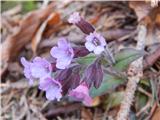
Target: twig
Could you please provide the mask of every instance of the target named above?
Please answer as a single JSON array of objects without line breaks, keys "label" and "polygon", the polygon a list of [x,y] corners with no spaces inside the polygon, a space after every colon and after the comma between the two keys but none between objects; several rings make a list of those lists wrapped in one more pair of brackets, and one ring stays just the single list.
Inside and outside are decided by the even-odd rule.
[{"label": "twig", "polygon": [[139,91],[144,94],[151,98],[152,98],[152,94],[151,94],[146,91],[141,87],[138,87],[138,91]]},{"label": "twig", "polygon": [[52,117],[59,114],[65,113],[69,113],[78,109],[80,109],[81,105],[80,103],[77,103],[73,104],[62,106],[58,108],[49,110],[48,112],[43,115],[46,117]]},{"label": "twig", "polygon": [[145,120],[150,120],[150,119],[154,113],[157,107],[157,103],[156,101],[153,105],[151,111],[150,109],[150,114],[148,116]]},{"label": "twig", "polygon": [[[130,64],[128,71],[128,81],[125,93],[124,94],[124,99],[121,104],[120,109],[117,116],[117,120],[127,120],[128,115],[130,111],[130,107],[132,103],[137,86],[137,84],[142,76],[143,76],[143,57],[140,58]],[[138,32],[138,36],[137,47],[136,45],[137,50],[141,50],[144,49],[146,36],[147,30],[145,26],[143,25],[139,25],[138,28],[139,26]]]},{"label": "twig", "polygon": [[0,83],[0,90],[1,88],[0,94],[2,94],[9,90],[10,89],[22,89],[32,87],[34,87],[38,85],[38,82],[37,81],[31,86],[30,87],[26,79],[24,80],[24,79],[17,82],[11,83]]},{"label": "twig", "polygon": [[22,10],[22,6],[23,5],[19,4],[17,5],[13,8],[3,12],[2,15],[7,16],[12,16],[18,13]]},{"label": "twig", "polygon": [[147,110],[151,105],[151,99],[149,99],[146,105],[141,109],[139,109],[141,110],[137,112],[136,115],[137,117],[141,115],[140,114]]}]

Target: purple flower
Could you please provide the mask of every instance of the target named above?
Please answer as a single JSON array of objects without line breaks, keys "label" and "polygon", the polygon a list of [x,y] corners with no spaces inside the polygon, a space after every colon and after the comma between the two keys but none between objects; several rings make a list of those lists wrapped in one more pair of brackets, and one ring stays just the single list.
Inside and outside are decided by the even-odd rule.
[{"label": "purple flower", "polygon": [[83,101],[84,104],[88,106],[91,106],[92,102],[92,99],[89,95],[89,90],[86,84],[84,83],[81,84],[76,88],[70,91],[68,96],[75,98],[77,100]]},{"label": "purple flower", "polygon": [[105,50],[106,42],[104,38],[104,37],[99,34],[95,32],[94,33],[90,33],[88,36],[87,35],[85,39],[86,39],[85,47],[91,52],[92,51],[94,51],[95,54],[100,54]]},{"label": "purple flower", "polygon": [[97,88],[99,87],[102,82],[103,78],[103,72],[101,64],[98,58],[95,62],[88,66],[84,73],[84,76],[83,81],[85,81],[88,86],[91,87],[92,84],[94,84],[94,87]]},{"label": "purple flower", "polygon": [[85,33],[86,34],[90,34],[90,33],[95,31],[94,27],[89,23],[82,18],[79,14],[78,12],[74,12],[71,16],[70,14],[70,18],[69,16],[68,22],[74,24],[81,29],[81,31]]},{"label": "purple flower", "polygon": [[33,62],[28,62],[23,56],[21,59],[21,62],[24,67],[24,74],[27,79],[29,79],[29,84],[32,85],[34,80],[40,78],[41,78],[51,73],[52,69],[52,66],[51,65],[46,59],[38,57],[34,58]]},{"label": "purple flower", "polygon": [[65,38],[61,38],[58,42],[58,48],[57,46],[52,48],[50,52],[52,56],[52,57],[56,58],[56,67],[60,69],[65,69],[71,62],[74,56],[73,48],[71,46],[67,41]]},{"label": "purple flower", "polygon": [[39,89],[44,90],[46,93],[46,98],[49,100],[53,100],[57,99],[59,101],[62,96],[61,91],[62,93],[62,88],[61,84],[57,81],[53,79],[50,77],[45,77],[45,78],[40,80],[40,82]]}]

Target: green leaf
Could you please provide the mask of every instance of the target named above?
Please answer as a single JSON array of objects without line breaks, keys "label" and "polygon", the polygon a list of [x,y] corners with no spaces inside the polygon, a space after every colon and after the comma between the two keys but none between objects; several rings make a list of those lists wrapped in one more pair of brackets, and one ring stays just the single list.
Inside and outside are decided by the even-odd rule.
[{"label": "green leaf", "polygon": [[144,51],[142,51],[130,48],[125,48],[127,49],[124,49],[119,52],[115,55],[116,64],[113,66],[116,70],[123,71],[126,69],[127,69],[127,68],[130,63],[144,55]]},{"label": "green leaf", "polygon": [[23,9],[23,13],[26,13],[33,10],[37,8],[37,5],[35,1],[22,1],[21,4],[22,2]]},{"label": "green leaf", "polygon": [[126,49],[121,49],[117,54],[116,52],[115,59],[117,62],[132,56],[139,54],[144,54],[144,51],[133,49],[135,48],[124,48]]},{"label": "green leaf", "polygon": [[120,105],[120,104],[124,97],[124,91],[119,91],[121,92],[115,92],[109,95],[106,100],[105,103],[107,106],[108,111],[109,109],[117,106]]},{"label": "green leaf", "polygon": [[157,91],[158,87],[157,89],[156,84],[152,79],[150,81],[152,93],[152,99],[151,104],[153,105],[156,100],[158,100],[157,93],[158,95]]},{"label": "green leaf", "polygon": [[92,63],[96,58],[96,55],[92,53],[91,53],[86,56],[77,58],[77,60],[76,60],[79,64],[83,64],[88,65]]},{"label": "green leaf", "polygon": [[139,92],[137,92],[136,95],[135,99],[136,103],[135,101],[136,110],[138,111],[142,108],[147,104],[147,100],[148,100],[147,96]]},{"label": "green leaf", "polygon": [[141,79],[139,83],[140,84],[144,85],[148,87],[150,87],[150,81],[147,79]]},{"label": "green leaf", "polygon": [[93,86],[90,90],[90,95],[93,97],[100,96],[108,92],[108,91],[113,89],[119,85],[125,82],[124,81],[124,80],[120,78],[115,77],[107,74],[105,74],[102,82],[100,87],[97,89],[94,87]]}]

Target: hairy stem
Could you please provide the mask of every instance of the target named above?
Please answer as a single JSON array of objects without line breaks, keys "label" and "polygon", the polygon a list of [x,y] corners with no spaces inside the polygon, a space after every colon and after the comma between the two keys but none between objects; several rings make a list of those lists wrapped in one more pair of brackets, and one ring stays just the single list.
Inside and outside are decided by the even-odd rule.
[{"label": "hairy stem", "polygon": [[[142,76],[143,76],[143,57],[141,57],[130,64],[127,74],[128,76],[128,81],[126,89],[124,94],[124,98],[121,104],[120,109],[117,116],[117,120],[127,120],[128,115],[130,111],[130,107],[132,103],[134,98],[134,94],[136,90],[137,86],[137,84]],[[138,28],[138,36],[137,40],[138,39],[136,48],[137,50],[141,50],[144,49],[145,44],[145,40],[147,31],[146,27],[143,25],[139,25]]]}]

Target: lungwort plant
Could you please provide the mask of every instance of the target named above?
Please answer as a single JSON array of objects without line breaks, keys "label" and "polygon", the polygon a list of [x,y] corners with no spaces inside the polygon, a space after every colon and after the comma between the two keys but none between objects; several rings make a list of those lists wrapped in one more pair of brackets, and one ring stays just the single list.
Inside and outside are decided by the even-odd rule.
[{"label": "lungwort plant", "polygon": [[39,81],[39,89],[46,92],[46,98],[49,100],[60,100],[63,96],[67,96],[73,99],[78,101],[82,101],[86,106],[91,106],[93,101],[93,97],[99,96],[106,93],[108,90],[116,88],[120,84],[124,83],[125,79],[125,74],[123,74],[127,67],[131,62],[144,55],[144,52],[129,48],[121,50],[114,55],[109,51],[108,45],[104,37],[99,33],[95,29],[91,24],[86,21],[80,16],[78,12],[75,12],[69,17],[68,22],[77,26],[85,35],[85,42],[84,46],[77,46],[72,44],[64,37],[60,38],[56,46],[53,47],[50,52],[52,59],[50,61],[44,58],[39,57],[35,57],[31,62],[27,61],[24,57],[21,58],[21,62],[24,67],[24,75],[28,80],[30,85],[33,85],[34,81]]}]

